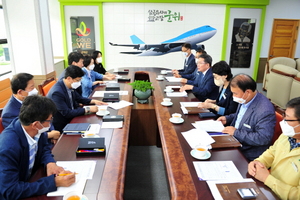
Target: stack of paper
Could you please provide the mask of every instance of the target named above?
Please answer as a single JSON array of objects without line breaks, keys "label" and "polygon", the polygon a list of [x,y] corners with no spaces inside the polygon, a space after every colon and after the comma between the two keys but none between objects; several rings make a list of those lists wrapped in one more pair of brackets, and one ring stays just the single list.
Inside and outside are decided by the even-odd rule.
[{"label": "stack of paper", "polygon": [[177,92],[167,93],[165,94],[169,97],[187,97],[187,93],[184,91],[182,92]]},{"label": "stack of paper", "polygon": [[112,108],[118,110],[116,109],[120,109],[128,106],[133,105],[133,103],[123,100],[120,101],[115,103],[109,103],[108,106]]},{"label": "stack of paper", "polygon": [[123,121],[118,121],[114,122],[102,122],[102,128],[122,128],[123,126]]},{"label": "stack of paper", "polygon": [[193,148],[194,148],[201,143],[201,145],[203,145],[207,146],[215,142],[215,140],[205,131],[197,129],[191,129],[190,131],[182,132],[182,134],[192,149]]},{"label": "stack of paper", "polygon": [[92,97],[104,97],[104,93],[119,93],[119,95],[128,95],[128,91],[95,91],[95,92]]},{"label": "stack of paper", "polygon": [[204,120],[202,121],[196,121],[195,124],[192,124],[195,128],[207,131],[208,132],[222,132],[222,131],[224,128],[224,126],[221,121],[209,120]]},{"label": "stack of paper", "polygon": [[167,77],[164,78],[166,78],[168,82],[180,82],[182,78],[178,78],[171,76]]}]

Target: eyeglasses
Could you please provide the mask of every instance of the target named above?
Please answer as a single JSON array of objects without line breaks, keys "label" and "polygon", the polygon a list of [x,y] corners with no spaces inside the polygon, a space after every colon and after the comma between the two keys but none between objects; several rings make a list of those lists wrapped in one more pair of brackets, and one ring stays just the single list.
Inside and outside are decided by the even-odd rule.
[{"label": "eyeglasses", "polygon": [[288,121],[300,121],[300,119],[294,120],[290,120],[282,119],[287,122]]},{"label": "eyeglasses", "polygon": [[196,64],[207,64],[205,62],[201,63],[199,62]]},{"label": "eyeglasses", "polygon": [[41,123],[45,122],[49,122],[52,123],[53,119],[53,116],[50,120],[46,120]]}]

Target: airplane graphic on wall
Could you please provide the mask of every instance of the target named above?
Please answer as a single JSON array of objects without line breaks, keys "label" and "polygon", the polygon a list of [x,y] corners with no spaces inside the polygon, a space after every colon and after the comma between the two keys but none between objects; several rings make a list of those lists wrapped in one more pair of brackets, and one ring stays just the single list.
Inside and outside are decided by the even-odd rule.
[{"label": "airplane graphic on wall", "polygon": [[179,51],[181,51],[181,46],[185,43],[190,43],[192,47],[192,49],[196,49],[203,48],[203,45],[198,43],[205,41],[209,39],[215,35],[217,31],[216,29],[208,25],[204,26],[202,26],[191,30],[184,33],[176,37],[158,44],[146,44],[140,39],[135,35],[130,36],[131,39],[133,44],[116,44],[109,42],[110,45],[115,46],[133,47],[133,49],[137,49],[137,51],[125,52],[121,52],[119,53],[126,54],[132,54],[140,56],[155,56],[164,55],[168,53]]}]

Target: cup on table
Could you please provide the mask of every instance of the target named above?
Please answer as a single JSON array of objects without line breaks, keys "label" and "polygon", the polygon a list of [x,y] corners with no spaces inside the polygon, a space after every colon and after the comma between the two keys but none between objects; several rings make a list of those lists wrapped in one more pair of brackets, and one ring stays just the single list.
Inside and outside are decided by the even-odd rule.
[{"label": "cup on table", "polygon": [[171,101],[171,99],[169,98],[163,98],[163,102],[166,103],[170,103]]},{"label": "cup on table", "polygon": [[165,77],[162,75],[158,75],[157,78],[159,79],[163,79]]},{"label": "cup on table", "polygon": [[167,70],[161,70],[161,74],[167,74]]},{"label": "cup on table", "polygon": [[178,113],[173,113],[172,116],[172,120],[175,122],[179,122],[181,118],[182,115]]},{"label": "cup on table", "polygon": [[84,138],[91,138],[96,137],[96,133],[88,131],[87,131],[83,134],[80,135]]},{"label": "cup on table", "polygon": [[102,105],[100,106],[98,106],[98,110],[97,114],[100,115],[105,115],[107,110],[108,106]]},{"label": "cup on table", "polygon": [[194,150],[195,156],[200,157],[204,157],[206,154],[208,150],[208,149],[207,145],[205,145],[199,144],[195,146]]},{"label": "cup on table", "polygon": [[172,87],[167,86],[165,89],[166,92],[172,92]]},{"label": "cup on table", "polygon": [[69,192],[63,196],[63,200],[88,200],[88,198],[84,195],[83,195],[80,193],[76,191],[73,191]]}]

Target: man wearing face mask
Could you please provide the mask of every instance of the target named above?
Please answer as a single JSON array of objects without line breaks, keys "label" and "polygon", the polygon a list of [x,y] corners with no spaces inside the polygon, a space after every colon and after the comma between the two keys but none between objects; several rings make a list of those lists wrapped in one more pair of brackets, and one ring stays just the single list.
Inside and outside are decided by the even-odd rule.
[{"label": "man wearing face mask", "polygon": [[172,72],[175,76],[177,74],[181,75],[188,74],[192,74],[195,70],[197,67],[196,63],[195,62],[195,58],[193,54],[191,52],[191,44],[187,43],[186,43],[182,45],[182,51],[185,57],[184,66],[184,68],[180,70],[172,70]]},{"label": "man wearing face mask", "polygon": [[[37,95],[38,91],[36,90],[33,78],[33,75],[26,73],[19,73],[14,76],[11,80],[11,87],[13,95],[12,96],[3,109],[1,117],[2,117],[2,124],[5,129],[12,121],[14,119],[19,116],[19,114],[22,103],[27,96]],[[55,131],[52,127],[52,131],[48,132],[48,138],[54,140],[54,142],[58,139],[60,135],[59,131]]]},{"label": "man wearing face mask", "polygon": [[270,146],[272,138],[274,133],[274,129],[276,121],[274,107],[270,101],[261,93],[257,92],[256,87],[256,83],[249,75],[243,74],[238,74],[231,80],[230,85],[231,90],[233,95],[233,100],[240,104],[238,108],[236,113],[220,117],[217,120],[222,122],[224,124],[230,124],[230,126],[225,127],[222,132],[232,135],[242,144],[241,151],[247,159],[251,161],[256,158],[260,155]]},{"label": "man wearing face mask", "polygon": [[75,117],[86,114],[94,113],[98,111],[98,106],[89,106],[84,108],[79,106],[79,104],[88,105],[86,104],[107,105],[104,102],[96,100],[83,97],[76,92],[74,90],[81,85],[81,79],[84,75],[84,71],[76,66],[72,65],[66,68],[65,75],[64,79],[59,80],[50,90],[47,96],[53,100],[57,107],[58,112],[54,115],[53,124],[56,129],[60,131]]},{"label": "man wearing face mask", "polygon": [[84,56],[84,61],[83,63],[85,67],[82,68],[82,69],[85,73],[83,77],[81,82],[82,84],[82,96],[87,98],[91,94],[93,89],[98,85],[105,82],[99,80],[107,79],[105,80],[111,80],[115,79],[115,75],[113,74],[103,75],[98,73],[94,71],[93,70],[95,66],[94,61],[91,56]]},{"label": "man wearing face mask", "polygon": [[[50,98],[35,95],[34,96],[30,96],[25,99],[20,110],[19,118],[15,118],[7,128],[0,135],[0,199],[4,200],[21,199],[38,195],[42,195],[57,190],[57,187],[67,187],[75,182],[75,173],[66,171],[61,167],[57,166],[47,142],[47,136],[44,132],[51,126],[52,117],[56,109],[55,105]],[[47,174],[47,176],[33,182],[29,182],[31,176],[42,166],[44,166]],[[71,173],[70,175],[64,176],[54,176],[62,173]]]},{"label": "man wearing face mask", "polygon": [[280,199],[290,199],[295,200],[300,199],[300,155],[300,96],[289,101],[286,106],[285,116],[284,120],[280,122],[282,133],[276,141],[273,146],[266,150],[260,157],[249,163],[248,168],[248,173],[269,187],[277,194]]}]

